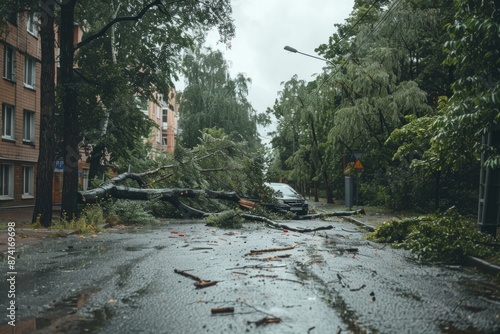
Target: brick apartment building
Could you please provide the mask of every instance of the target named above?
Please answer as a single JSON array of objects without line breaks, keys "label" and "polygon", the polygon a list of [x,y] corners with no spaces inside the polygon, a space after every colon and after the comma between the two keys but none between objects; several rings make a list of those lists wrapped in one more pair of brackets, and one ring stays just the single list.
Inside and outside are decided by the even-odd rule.
[{"label": "brick apartment building", "polygon": [[[0,126],[2,133],[0,144],[0,208],[13,208],[34,205],[36,164],[38,159],[39,145],[40,102],[41,44],[38,35],[38,19],[34,13],[20,13],[9,16],[5,32],[0,37],[0,63],[2,67],[3,78],[0,82],[0,95],[1,113]],[[143,112],[156,122],[158,129],[153,129],[151,136],[147,139],[153,146],[153,152],[173,152],[177,135],[178,107],[175,101],[175,90],[171,89],[166,101],[162,95],[158,95],[159,105],[150,100]],[[53,187],[54,191],[53,196],[54,203],[60,203],[61,199],[63,169],[55,168]],[[81,189],[86,189],[88,174],[88,164],[82,151],[82,158],[79,162],[79,184]],[[80,41],[83,34],[81,27],[75,24],[75,30],[74,35],[75,41]],[[150,157],[154,158],[155,153]]]},{"label": "brick apartment building", "polygon": [[178,110],[178,106],[176,103],[176,94],[175,89],[171,88],[167,97],[166,97],[159,93],[156,98],[159,103],[149,100],[145,109],[141,110],[151,119],[156,123],[157,128],[153,128],[150,137],[146,140],[151,143],[153,151],[152,154],[152,159],[156,153],[163,152],[171,153],[174,151],[179,130],[177,125],[179,116]]},{"label": "brick apartment building", "polygon": [[38,159],[39,143],[38,144],[40,117],[40,66],[41,52],[37,21],[33,13],[24,13],[18,15],[14,14],[8,17],[7,30],[0,38],[0,61],[3,77],[0,81],[1,126],[0,157],[0,207],[25,206],[34,204],[35,165]]}]

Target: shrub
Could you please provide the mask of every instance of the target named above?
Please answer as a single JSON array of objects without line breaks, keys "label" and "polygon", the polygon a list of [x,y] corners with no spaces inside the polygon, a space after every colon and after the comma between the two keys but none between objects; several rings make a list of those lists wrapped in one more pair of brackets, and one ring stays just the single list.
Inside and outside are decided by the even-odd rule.
[{"label": "shrub", "polygon": [[402,244],[403,248],[409,250],[416,255],[417,259],[423,261],[453,263],[464,263],[467,256],[475,256],[482,257],[491,255],[492,249],[485,244],[494,242],[492,237],[478,231],[475,224],[461,216],[454,208],[448,210],[443,214],[437,216],[433,216],[434,219],[422,221],[414,230],[410,232],[406,239]]},{"label": "shrub", "polygon": [[78,234],[95,233],[100,230],[99,225],[105,224],[105,219],[103,210],[100,205],[88,205],[80,212],[80,216],[76,218],[69,220],[63,218],[58,223],[54,225],[54,228],[75,230]]},{"label": "shrub", "polygon": [[244,220],[240,215],[239,211],[235,210],[228,210],[216,215],[212,215],[207,218],[207,226],[210,226],[222,228],[241,228],[243,224]]},{"label": "shrub", "polygon": [[392,219],[383,223],[382,225],[373,232],[368,234],[368,238],[375,241],[379,242],[390,243],[400,243],[404,241],[410,233],[421,222],[423,218],[416,217],[414,218],[408,218],[400,220],[398,219]]},{"label": "shrub", "polygon": [[406,249],[413,253],[419,261],[426,262],[438,262],[459,264],[464,262],[467,256],[474,256],[483,257],[491,255],[493,251],[488,245],[494,242],[494,238],[478,231],[476,225],[472,222],[459,214],[456,209],[452,208],[441,214],[398,220],[391,220],[386,222],[374,232],[368,235],[369,239],[382,242],[393,243],[398,247]]},{"label": "shrub", "polygon": [[121,200],[117,200],[107,205],[108,209],[108,216],[112,217],[115,223],[120,223],[128,225],[137,224],[149,224],[158,222],[156,219],[150,212],[146,211],[143,203],[139,201]]}]

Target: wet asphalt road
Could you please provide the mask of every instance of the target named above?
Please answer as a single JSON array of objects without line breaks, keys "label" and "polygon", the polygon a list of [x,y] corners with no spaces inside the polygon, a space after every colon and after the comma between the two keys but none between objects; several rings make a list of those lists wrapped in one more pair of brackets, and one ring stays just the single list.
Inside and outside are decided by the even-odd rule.
[{"label": "wet asphalt road", "polygon": [[[477,273],[470,268],[427,266],[414,263],[407,252],[367,241],[363,236],[367,233],[347,221],[337,218],[330,221],[285,221],[287,225],[313,228],[332,224],[333,229],[304,234],[271,229],[260,224],[246,224],[242,230],[226,230],[206,227],[204,222],[177,223],[171,222],[155,227],[113,231],[83,238],[77,235],[52,239],[18,250],[16,285],[16,329],[29,328],[26,332],[51,333],[366,333],[500,333],[500,294],[491,283],[494,278]],[[175,272],[176,268],[204,280],[218,281],[216,285],[200,289],[195,288],[195,280]],[[7,280],[2,280],[0,287],[0,309],[6,310],[8,301],[5,297],[9,288]],[[287,250],[249,255],[251,250],[291,247]],[[234,313],[210,314],[213,308],[234,307]],[[2,316],[0,333],[11,333],[6,319]],[[275,319],[276,323],[261,323],[266,319]],[[284,256],[270,260],[269,256]]]}]

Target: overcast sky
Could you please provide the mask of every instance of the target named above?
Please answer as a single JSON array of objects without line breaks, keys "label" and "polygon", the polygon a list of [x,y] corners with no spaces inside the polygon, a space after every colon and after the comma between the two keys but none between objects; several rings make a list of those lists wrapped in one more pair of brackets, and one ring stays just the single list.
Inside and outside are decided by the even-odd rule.
[{"label": "overcast sky", "polygon": [[[328,42],[328,38],[336,31],[334,24],[343,23],[352,11],[354,0],[232,0],[233,17],[236,28],[236,36],[231,42],[230,48],[220,44],[215,43],[218,39],[218,34],[210,35],[208,41],[211,47],[221,50],[230,65],[231,75],[234,79],[239,72],[252,79],[248,98],[254,108],[260,113],[273,106],[278,93],[282,88],[281,83],[287,81],[297,74],[299,79],[309,81],[314,79],[313,75],[321,72],[325,63],[319,60],[283,50],[285,45],[291,46],[302,52],[315,55],[314,49],[320,45]],[[270,138],[260,138],[265,142]],[[268,131],[261,131],[262,135]]]}]

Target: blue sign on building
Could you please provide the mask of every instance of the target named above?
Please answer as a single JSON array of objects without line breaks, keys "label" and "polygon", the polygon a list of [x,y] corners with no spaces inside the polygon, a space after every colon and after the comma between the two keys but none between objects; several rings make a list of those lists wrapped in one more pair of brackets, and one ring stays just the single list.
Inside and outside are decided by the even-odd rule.
[{"label": "blue sign on building", "polygon": [[64,169],[64,161],[61,157],[60,159],[56,160],[56,163],[55,168],[58,169]]}]

